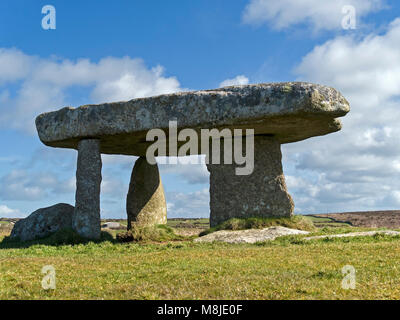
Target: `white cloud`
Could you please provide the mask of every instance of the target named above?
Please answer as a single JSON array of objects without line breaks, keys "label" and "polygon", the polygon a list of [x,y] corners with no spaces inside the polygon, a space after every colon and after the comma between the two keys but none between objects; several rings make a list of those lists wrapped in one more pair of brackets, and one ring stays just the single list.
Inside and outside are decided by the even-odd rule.
[{"label": "white cloud", "polygon": [[106,196],[117,199],[123,199],[124,202],[128,191],[129,183],[124,183],[121,179],[114,177],[110,176],[110,174],[108,174],[103,177],[101,184],[101,193]]},{"label": "white cloud", "polygon": [[104,72],[104,76],[100,81],[96,81],[96,86],[92,93],[93,101],[102,102],[125,100],[129,100],[134,98],[145,97],[174,92],[182,90],[178,81],[175,77],[164,78],[164,68],[160,66],[148,70],[141,59],[131,59],[126,57],[122,59],[112,58],[107,58],[100,61],[99,67],[108,70]]},{"label": "white cloud", "polygon": [[1,68],[0,79],[0,84],[7,82],[12,82],[23,79],[29,74],[32,63],[32,59],[24,54],[20,51],[14,48],[10,49],[0,48],[0,64]]},{"label": "white cloud", "polygon": [[331,30],[341,28],[341,22],[344,16],[342,12],[342,7],[346,5],[355,6],[357,19],[382,8],[384,4],[384,0],[334,0],[330,1],[316,0],[251,0],[244,10],[243,17],[243,22],[249,24],[260,25],[266,23],[278,30],[305,23],[310,24],[314,30],[320,30],[324,29]]},{"label": "white cloud", "polygon": [[[39,113],[58,109],[71,103],[71,97],[67,91],[78,88],[85,88],[90,101],[80,101],[80,104],[109,102],[174,92],[182,90],[178,81],[175,77],[164,77],[164,69],[160,65],[149,69],[141,59],[126,57],[120,58],[110,57],[101,59],[98,63],[85,59],[79,59],[75,61],[53,58],[46,59],[28,55],[16,49],[0,48],[0,127],[4,128],[9,127],[25,130],[34,131],[34,119]],[[16,92],[10,92],[8,85],[17,86]]]},{"label": "white cloud", "polygon": [[239,75],[234,78],[230,79],[227,79],[223,81],[219,84],[219,87],[231,86],[236,85],[245,85],[249,83],[249,79],[245,76],[243,75]]},{"label": "white cloud", "polygon": [[46,194],[45,190],[37,183],[36,179],[32,179],[25,171],[21,170],[12,170],[10,173],[4,176],[0,180],[0,184],[2,187],[0,191],[0,198],[4,200],[28,200],[32,201],[41,199],[45,198]]},{"label": "white cloud", "polygon": [[193,192],[188,193],[174,192],[170,192],[166,194],[167,205],[168,213],[168,217],[170,218],[187,217],[185,218],[209,217],[209,193],[208,189],[202,189],[204,190]]},{"label": "white cloud", "polygon": [[205,165],[191,165],[193,164],[182,165],[176,164],[178,165],[161,165],[160,168],[162,174],[173,174],[181,178],[185,182],[191,184],[207,184],[209,181],[209,174]]},{"label": "white cloud", "polygon": [[[114,167],[114,169],[117,165],[118,167],[128,171],[131,171],[133,167],[135,162],[138,158],[139,157],[134,156],[118,155],[114,155],[102,154],[102,162],[104,166],[108,167]],[[129,175],[130,177],[130,172]]]},{"label": "white cloud", "polygon": [[351,112],[343,119],[343,131],[326,136],[311,139],[301,142],[283,146],[286,170],[290,176],[302,177],[296,179],[288,178],[289,190],[293,193],[298,210],[302,212],[353,211],[376,209],[393,209],[399,206],[397,195],[400,189],[399,161],[400,155],[400,128],[398,124],[400,117],[400,18],[391,23],[383,34],[371,34],[360,39],[349,36],[336,38],[316,47],[304,57],[296,70],[300,80],[319,83],[335,87],[347,98],[351,106]]},{"label": "white cloud", "polygon": [[394,198],[394,200],[397,204],[398,205],[400,206],[400,191],[396,190],[392,192],[391,191],[391,196],[395,197]]},{"label": "white cloud", "polygon": [[[157,160],[158,161],[161,175],[170,174],[177,176],[185,182],[191,184],[208,184],[209,180],[209,173],[206,166],[205,161],[205,155],[191,155],[193,156],[179,157],[158,157]],[[169,161],[173,160],[177,163],[162,162],[170,160]]]},{"label": "white cloud", "polygon": [[0,178],[0,199],[5,200],[32,201],[43,200],[52,196],[53,195],[58,195],[72,193],[75,191],[75,178],[61,179],[58,174],[49,171],[45,172],[35,172],[31,170],[15,169]]},{"label": "white cloud", "polygon": [[0,205],[0,218],[12,218],[19,217],[21,216],[21,212],[18,210],[9,208],[8,206],[4,205]]},{"label": "white cloud", "polygon": [[[310,78],[327,83],[331,82],[338,86],[344,91],[352,96],[354,102],[358,104],[362,104],[362,108],[375,108],[380,103],[400,94],[399,86],[400,78],[400,18],[395,20],[390,24],[386,33],[382,35],[371,34],[360,41],[353,37],[348,36],[336,38],[314,48],[312,52],[305,56],[296,71],[304,78]],[[381,111],[385,109],[380,107]]]}]

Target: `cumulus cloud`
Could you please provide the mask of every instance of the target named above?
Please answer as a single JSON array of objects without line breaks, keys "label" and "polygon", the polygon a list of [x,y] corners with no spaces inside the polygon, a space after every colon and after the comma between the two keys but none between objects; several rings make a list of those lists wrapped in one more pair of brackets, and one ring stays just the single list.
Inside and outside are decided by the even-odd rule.
[{"label": "cumulus cloud", "polygon": [[[23,201],[37,201],[55,198],[57,196],[73,195],[75,192],[75,181],[76,159],[77,155],[75,150],[59,149],[41,147],[32,152],[31,157],[21,158],[10,157],[9,160],[13,165],[11,170],[0,177],[0,199],[4,200]],[[5,157],[5,162],[9,159]]]},{"label": "cumulus cloud", "polygon": [[75,182],[74,178],[64,180],[59,178],[58,174],[51,172],[34,172],[27,170],[15,169],[0,178],[0,183],[1,187],[0,194],[0,198],[4,200],[36,201],[45,199],[54,194],[65,194],[74,192],[75,188]]},{"label": "cumulus cloud", "polygon": [[[323,82],[331,82],[337,85],[348,94],[352,96],[353,100],[364,109],[368,109],[375,108],[377,104],[399,95],[400,69],[400,17],[389,25],[387,31],[381,35],[371,34],[360,40],[350,36],[338,37],[314,48],[309,54],[304,57],[301,63],[295,71],[303,77],[311,78]],[[381,104],[380,111],[384,113],[385,109]]]},{"label": "cumulus cloud", "polygon": [[1,68],[0,79],[0,84],[3,84],[7,82],[14,82],[18,80],[22,80],[24,78],[29,74],[32,63],[31,58],[24,54],[20,51],[15,49],[10,49],[0,48],[0,64]]},{"label": "cumulus cloud", "polygon": [[219,84],[219,87],[231,86],[236,85],[245,85],[249,83],[249,79],[245,76],[243,75],[239,75],[234,78],[230,79],[227,79],[223,81]]},{"label": "cumulus cloud", "polygon": [[52,166],[52,167],[57,169],[58,172],[67,171],[71,172],[75,170],[77,157],[77,153],[76,150],[59,148],[50,148],[45,146],[41,146],[34,151],[33,152],[29,160],[24,163],[22,163],[21,168],[24,169],[31,169],[35,167],[40,168]]},{"label": "cumulus cloud", "polygon": [[[0,199],[5,200],[28,201],[33,201],[44,200],[55,196],[74,195],[76,188],[76,178],[71,171],[65,178],[61,177],[60,172],[54,171],[39,171],[24,169],[15,169],[0,178]],[[103,170],[103,176],[101,186],[102,195],[119,198],[125,197],[128,189],[128,183],[123,181],[120,177],[116,175],[110,170]],[[117,170],[120,175],[123,174],[123,171]]]},{"label": "cumulus cloud", "polygon": [[105,175],[103,178],[101,185],[101,193],[112,198],[121,199],[125,200],[126,195],[128,191],[128,187],[129,185],[128,183],[124,183],[120,178],[109,176],[111,175]]},{"label": "cumulus cloud", "polygon": [[[52,57],[47,59],[26,54],[18,49],[0,48],[0,129],[12,128],[34,132],[34,119],[39,113],[56,109],[71,104],[71,98],[79,104],[109,102],[169,93],[183,90],[175,77],[165,76],[163,66],[147,67],[142,59],[126,57],[121,58],[109,57],[101,59],[97,62],[86,59],[69,60]],[[52,149],[43,147],[34,152],[31,158],[21,163],[11,171],[0,178],[0,199],[14,201],[44,201],[58,197],[71,197],[75,192],[75,180],[76,152],[69,150]],[[102,192],[106,202],[113,198],[123,202],[127,192],[130,174],[136,157],[110,156],[103,155],[103,171]],[[190,183],[204,183],[204,168],[197,166],[188,171],[188,166],[178,166],[165,170]],[[8,162],[10,158],[1,158],[2,162]],[[43,172],[43,167],[49,168]]]},{"label": "cumulus cloud", "polygon": [[166,194],[167,205],[168,213],[168,218],[175,218],[184,217],[188,218],[201,217],[209,217],[209,193],[208,189],[204,189],[199,191],[187,193],[175,192],[170,192]]},{"label": "cumulus cloud", "polygon": [[300,80],[319,83],[338,88],[351,104],[351,112],[342,119],[344,128],[340,132],[284,146],[286,169],[289,174],[288,185],[295,198],[298,210],[305,212],[382,209],[393,209],[400,205],[398,196],[400,188],[400,146],[399,142],[400,130],[398,123],[400,116],[400,19],[395,19],[383,34],[370,34],[361,39],[350,36],[336,38],[316,47],[303,58],[296,71]]},{"label": "cumulus cloud", "polygon": [[[112,57],[103,58],[98,62],[93,62],[88,59],[79,59],[74,61],[66,59],[50,58],[46,59],[35,56],[28,55],[17,49],[0,48],[0,128],[14,128],[33,131],[34,127],[34,118],[42,112],[53,110],[71,104],[71,96],[68,91],[83,87],[88,94],[88,100],[78,102],[82,104],[117,101],[168,93],[182,90],[178,80],[174,77],[165,77],[163,66],[156,66],[152,68],[148,68],[142,59],[127,57],[118,58]],[[16,87],[12,91],[9,87]]]},{"label": "cumulus cloud", "polygon": [[[209,174],[205,162],[205,155],[194,155],[190,156],[176,158],[170,157],[158,157],[157,160],[159,164],[160,171],[162,175],[166,174],[170,174],[174,175],[178,177],[184,182],[191,184],[207,184],[209,181]],[[167,162],[172,160],[175,162]]]},{"label": "cumulus cloud", "polygon": [[343,17],[342,8],[346,5],[352,5],[356,10],[356,14],[357,18],[365,16],[369,13],[381,9],[384,5],[384,0],[338,0],[332,1],[310,0],[282,0],[278,1],[274,0],[251,0],[246,7],[243,13],[243,22],[248,24],[259,25],[266,23],[274,28],[279,30],[306,23],[310,25],[314,30],[320,30],[324,29],[329,30],[340,29]]},{"label": "cumulus cloud", "polygon": [[191,184],[207,184],[209,181],[209,174],[205,165],[192,165],[165,165],[161,166],[161,173],[163,174],[167,173],[176,175],[181,178],[185,182]]},{"label": "cumulus cloud", "polygon": [[14,218],[22,216],[20,211],[16,209],[12,209],[5,205],[0,205],[0,217],[3,218]]},{"label": "cumulus cloud", "polygon": [[135,162],[135,161],[139,158],[134,156],[118,155],[112,155],[102,154],[102,163],[107,167],[118,167],[123,169],[132,170],[133,167]]}]

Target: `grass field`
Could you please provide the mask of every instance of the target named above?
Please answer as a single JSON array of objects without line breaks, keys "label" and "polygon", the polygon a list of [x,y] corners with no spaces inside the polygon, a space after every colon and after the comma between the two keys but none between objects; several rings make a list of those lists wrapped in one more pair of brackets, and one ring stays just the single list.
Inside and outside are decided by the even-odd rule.
[{"label": "grass field", "polygon": [[[275,241],[251,245],[245,244],[231,245],[219,243],[201,244],[187,240],[158,243],[117,243],[113,240],[85,244],[57,246],[37,244],[26,247],[14,247],[4,242],[0,244],[0,299],[400,299],[400,237],[383,236],[304,241],[301,236],[281,237]],[[56,271],[56,290],[45,290],[41,288],[42,268],[46,265],[52,265]],[[356,270],[356,289],[342,290],[342,267],[346,265],[352,265]],[[364,229],[342,226],[318,228],[314,234],[346,232]],[[312,218],[314,223],[323,222]]]}]

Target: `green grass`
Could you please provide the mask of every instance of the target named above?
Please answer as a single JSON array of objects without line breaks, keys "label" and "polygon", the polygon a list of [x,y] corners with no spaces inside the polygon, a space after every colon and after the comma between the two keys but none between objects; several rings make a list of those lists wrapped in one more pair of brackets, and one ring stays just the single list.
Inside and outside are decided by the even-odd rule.
[{"label": "green grass", "polygon": [[197,219],[168,219],[168,226],[175,228],[176,227],[189,227],[204,228],[209,228],[209,219],[207,218],[201,218]]},{"label": "green grass", "polygon": [[[63,229],[45,238],[30,241],[22,242],[18,239],[13,239],[8,236],[5,236],[0,244],[0,249],[15,248],[25,248],[36,245],[59,246],[64,245],[84,244],[92,241],[83,238],[78,234],[72,230],[68,229]],[[102,231],[101,234],[101,239],[96,242],[109,241],[114,241],[113,237],[110,233]]]},{"label": "green grass", "polygon": [[316,229],[312,221],[304,216],[296,215],[295,216],[287,218],[278,217],[274,218],[261,218],[257,217],[247,218],[234,218],[230,219],[215,227],[210,228],[202,232],[200,236],[206,235],[216,231],[223,230],[237,230],[254,229],[258,229],[275,226],[279,226],[296,229],[308,231],[315,231]]},{"label": "green grass", "polygon": [[[172,242],[164,244],[121,244],[108,241],[73,245],[53,246],[38,244],[25,248],[0,248],[0,299],[400,299],[400,276],[399,263],[400,241],[399,237],[381,237],[303,241],[298,237],[285,237],[275,241],[255,245],[201,244],[190,242]],[[342,275],[341,270],[344,265],[352,265],[357,269],[356,290],[345,290],[341,288]],[[41,288],[41,268],[46,265],[53,265],[56,271],[56,289],[47,291]]]},{"label": "green grass", "polygon": [[[209,228],[209,219],[207,218],[195,218],[191,219],[173,218],[172,219],[168,219],[167,224],[169,226],[173,228],[176,227],[181,227],[184,225],[189,225],[192,227],[205,228]],[[118,222],[123,226],[127,227],[127,220],[125,219],[114,219]],[[101,222],[102,224],[109,221],[113,221],[113,219],[102,219]]]},{"label": "green grass", "polygon": [[142,227],[144,226],[139,226],[133,225],[131,230],[117,234],[116,237],[119,242],[139,242],[143,243],[148,242],[156,242],[177,241],[184,240],[185,237],[175,234],[173,229],[166,225],[148,226]]},{"label": "green grass", "polygon": [[[303,235],[282,237],[273,241],[254,244],[193,243],[190,238],[176,236],[168,226],[161,226],[151,232],[147,231],[141,242],[119,243],[108,233],[102,233],[102,239],[96,242],[88,242],[67,229],[48,238],[23,244],[8,239],[0,243],[0,299],[400,299],[400,237],[379,235],[372,237],[338,238],[305,241]],[[56,271],[56,290],[45,290],[41,288],[42,268],[46,265],[52,265]],[[341,270],[347,264],[356,268],[356,290],[346,290],[341,287],[343,277]],[[330,234],[370,230],[370,229],[343,226],[315,229],[310,235]],[[247,225],[262,227],[278,222],[252,219],[246,222],[230,223],[224,227],[239,228]],[[307,223],[296,217],[284,226],[295,227],[289,223],[304,224],[304,228],[308,228]],[[137,241],[143,234],[141,229],[137,234]],[[156,238],[149,236],[155,232]],[[312,219],[305,218],[309,223]]]},{"label": "green grass", "polygon": [[324,217],[318,217],[307,215],[303,216],[309,219],[314,222],[319,223],[329,222],[333,221],[333,219]]}]

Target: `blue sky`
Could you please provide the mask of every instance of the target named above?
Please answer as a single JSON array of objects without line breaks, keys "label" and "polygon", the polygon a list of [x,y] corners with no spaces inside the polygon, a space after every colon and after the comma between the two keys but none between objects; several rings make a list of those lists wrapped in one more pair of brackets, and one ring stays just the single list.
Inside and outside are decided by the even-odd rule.
[{"label": "blue sky", "polygon": [[[290,79],[290,69],[294,60],[299,58],[311,49],[316,39],[290,36],[288,37],[267,28],[257,28],[241,23],[241,14],[248,1],[174,1],[170,2],[156,1],[116,1],[112,3],[104,1],[90,1],[74,2],[52,1],[57,11],[57,31],[45,32],[41,27],[41,7],[49,2],[35,1],[4,1],[1,5],[1,39],[3,47],[15,47],[27,53],[44,57],[55,55],[65,58],[74,59],[86,57],[95,62],[106,56],[121,56],[142,57],[148,66],[161,65],[165,67],[167,74],[177,76],[186,87],[197,89],[215,87],[226,78],[236,76],[238,72],[259,77],[260,81],[282,79]],[[269,74],[260,74],[260,67],[266,62],[270,62],[273,72]]]},{"label": "blue sky", "polygon": [[[218,87],[224,83],[235,84],[301,80],[325,84],[339,89],[351,103],[352,112],[345,118],[343,132],[283,146],[285,172],[289,189],[295,201],[297,212],[306,213],[385,209],[398,209],[400,205],[400,171],[398,133],[400,81],[400,17],[400,7],[395,1],[369,0],[328,1],[310,0],[301,2],[293,0],[175,1],[37,1],[2,0],[0,6],[0,216],[24,216],[39,208],[61,202],[74,203],[75,151],[46,148],[40,143],[33,126],[34,117],[44,111],[55,110],[67,105],[78,106],[84,104],[119,100],[189,89],[206,89]],[[180,165],[160,167],[171,217],[208,216],[208,174],[203,166],[188,167]],[[104,157],[102,204],[102,217],[125,217],[124,203],[134,157]],[[42,7],[49,4],[56,8],[56,30],[42,30]],[[351,4],[356,10],[356,30],[342,29],[342,6]]]}]

